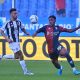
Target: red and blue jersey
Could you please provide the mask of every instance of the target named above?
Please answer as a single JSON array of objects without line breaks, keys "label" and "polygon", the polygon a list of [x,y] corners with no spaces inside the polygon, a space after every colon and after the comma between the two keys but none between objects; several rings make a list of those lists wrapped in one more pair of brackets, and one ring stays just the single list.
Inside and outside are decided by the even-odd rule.
[{"label": "red and blue jersey", "polygon": [[59,36],[61,32],[67,32],[67,29],[59,26],[53,26],[53,27],[49,25],[47,25],[37,30],[37,33],[43,32],[45,35],[46,40],[48,47],[48,51],[49,53],[53,53],[60,44],[58,38],[59,40]]}]

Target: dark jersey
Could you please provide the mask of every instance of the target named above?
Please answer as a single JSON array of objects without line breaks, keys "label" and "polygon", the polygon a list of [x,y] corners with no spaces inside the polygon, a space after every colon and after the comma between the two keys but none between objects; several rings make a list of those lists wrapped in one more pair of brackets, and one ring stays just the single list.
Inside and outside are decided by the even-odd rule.
[{"label": "dark jersey", "polygon": [[59,38],[60,33],[63,32],[67,32],[67,29],[59,26],[52,27],[49,25],[47,25],[43,27],[38,30],[37,29],[37,33],[43,32],[45,35],[46,40],[48,45],[48,51],[49,53],[53,53],[60,44],[58,40]]}]

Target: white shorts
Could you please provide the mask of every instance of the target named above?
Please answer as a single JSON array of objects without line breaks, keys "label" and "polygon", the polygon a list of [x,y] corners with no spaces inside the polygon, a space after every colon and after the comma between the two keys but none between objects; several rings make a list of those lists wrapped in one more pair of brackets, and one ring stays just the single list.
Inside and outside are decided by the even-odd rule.
[{"label": "white shorts", "polygon": [[9,44],[10,49],[15,53],[19,51],[20,49],[21,51],[20,47],[20,43],[18,42],[13,42]]}]

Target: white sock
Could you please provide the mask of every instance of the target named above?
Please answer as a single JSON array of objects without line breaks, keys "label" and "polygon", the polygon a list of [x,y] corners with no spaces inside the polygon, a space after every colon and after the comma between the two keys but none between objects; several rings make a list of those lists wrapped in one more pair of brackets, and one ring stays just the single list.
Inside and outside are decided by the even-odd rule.
[{"label": "white sock", "polygon": [[0,55],[0,60],[2,57],[2,55]]},{"label": "white sock", "polygon": [[74,71],[77,69],[75,67],[71,69]]},{"label": "white sock", "polygon": [[21,66],[24,73],[28,72],[27,71],[26,65],[24,60],[20,60],[22,61],[19,61]]},{"label": "white sock", "polygon": [[8,59],[14,59],[14,55],[9,54],[11,55],[4,55],[3,58]]}]

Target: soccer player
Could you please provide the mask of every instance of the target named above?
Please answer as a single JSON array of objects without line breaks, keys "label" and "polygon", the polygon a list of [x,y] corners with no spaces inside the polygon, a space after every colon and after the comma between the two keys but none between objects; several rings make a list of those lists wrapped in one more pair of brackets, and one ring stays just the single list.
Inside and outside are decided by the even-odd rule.
[{"label": "soccer player", "polygon": [[58,70],[58,75],[62,75],[62,69],[63,69],[61,65],[58,63],[58,59],[59,55],[62,56],[66,57],[68,62],[70,65],[72,69],[74,74],[76,75],[80,74],[80,72],[77,70],[76,69],[73,61],[70,55],[69,56],[69,52],[60,44],[58,40],[59,38],[60,33],[62,32],[66,32],[71,33],[79,29],[80,27],[79,25],[77,28],[71,29],[67,29],[60,26],[56,26],[55,24],[56,20],[56,17],[54,15],[50,15],[52,16],[49,16],[49,25],[44,26],[36,31],[33,35],[34,38],[38,33],[43,32],[45,35],[46,41],[48,46],[48,50],[49,56],[50,57],[52,62],[54,65]]},{"label": "soccer player", "polygon": [[[6,23],[1,29],[0,27],[0,32],[4,38],[8,41],[9,45],[9,46],[14,53],[14,57],[15,59],[19,59],[19,62],[21,66],[24,73],[24,75],[32,75],[34,74],[29,71],[28,70],[26,66],[22,52],[20,48],[19,35],[19,28],[27,35],[29,35],[28,31],[27,33],[23,25],[22,26],[22,22],[17,19],[18,15],[16,14],[18,14],[16,9],[15,8],[11,8],[13,9],[10,9],[10,13],[11,19],[7,22]],[[5,30],[7,34],[7,37],[6,34],[4,32]]]}]

